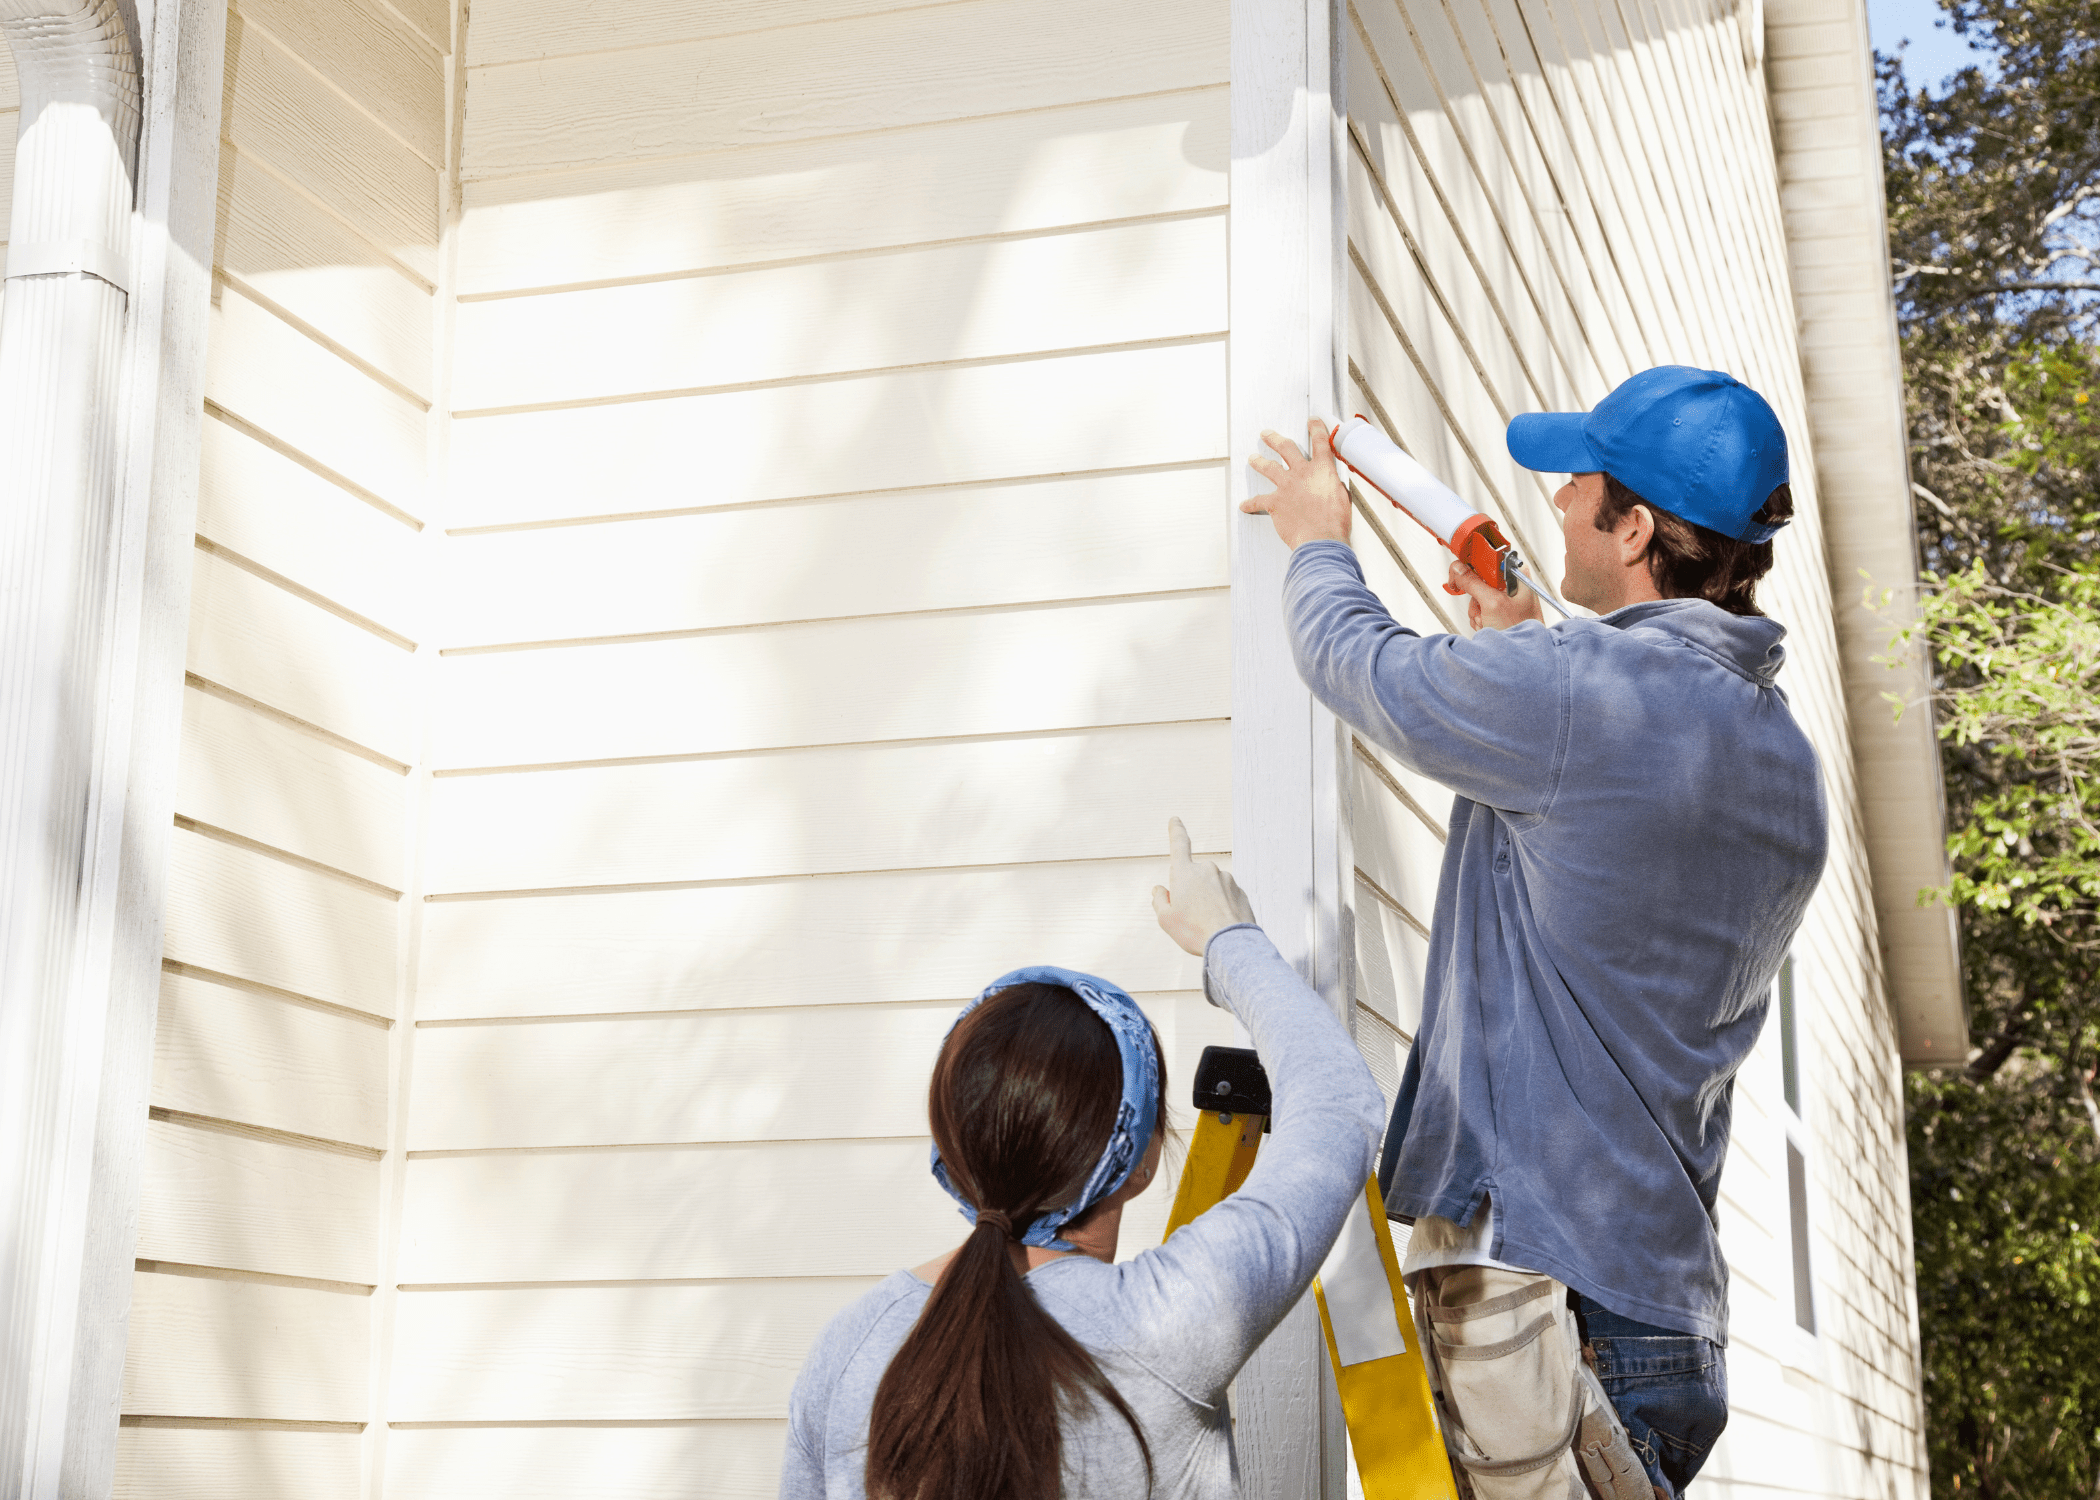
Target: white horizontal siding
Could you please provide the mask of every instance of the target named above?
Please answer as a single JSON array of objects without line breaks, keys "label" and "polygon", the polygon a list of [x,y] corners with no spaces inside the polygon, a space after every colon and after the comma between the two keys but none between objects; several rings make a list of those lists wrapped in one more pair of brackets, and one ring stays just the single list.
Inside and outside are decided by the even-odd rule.
[{"label": "white horizontal siding", "polygon": [[[771,1494],[786,1386],[814,1329],[872,1278],[945,1249],[960,1222],[924,1174],[923,1079],[946,1015],[996,972],[1045,959],[1109,974],[1141,996],[1179,1079],[1230,1028],[1148,916],[1163,817],[1183,814],[1204,851],[1229,854],[1225,382],[1226,7],[1209,0],[1142,9],[1023,0],[792,0],[760,16],[720,0],[595,7],[494,0],[467,27],[460,199],[448,258],[439,253],[450,5],[242,0],[233,19],[191,679],[121,1494]],[[1669,359],[1725,365],[1771,395],[1805,454],[1806,414],[1766,101],[1730,17],[1679,4],[1357,2],[1348,8],[1349,384],[1346,395],[1558,572],[1548,491],[1501,450],[1508,415],[1591,402],[1632,369]],[[1769,1040],[1746,1071],[1722,1213],[1736,1284],[1736,1419],[1708,1482],[1742,1489],[1785,1453],[1810,1494],[1877,1496],[1919,1484],[1900,1122],[1813,475],[1769,598],[1793,631],[1789,688],[1830,774],[1833,864],[1801,942],[1822,1340],[1791,1340],[1781,1112]],[[1389,1092],[1418,1022],[1445,793],[1362,746],[1351,763],[1358,1042]],[[1374,587],[1417,629],[1453,628],[1440,551],[1409,520],[1360,495],[1358,545]],[[1803,158],[1794,211],[1858,161]],[[1157,1237],[1164,1193],[1126,1217],[1126,1252]],[[1810,88],[1776,101],[1783,129],[1822,119]],[[692,1201],[752,1206],[694,1226]]]},{"label": "white horizontal siding", "polygon": [[129,1417],[119,1431],[114,1495],[120,1500],[278,1500],[289,1493],[318,1500],[353,1500],[359,1495],[361,1437],[354,1424],[287,1424],[264,1427],[190,1426]]},{"label": "white horizontal siding", "polygon": [[[961,1222],[924,1172],[926,1071],[956,1007],[1004,969],[1047,960],[1109,974],[1141,997],[1180,1080],[1231,1023],[1194,993],[1199,966],[1156,933],[1147,899],[1172,813],[1215,855],[1230,843],[1225,359],[1226,7],[1200,0],[1134,13],[996,0],[923,7],[803,0],[760,16],[705,0],[600,7],[588,21],[537,0],[498,0],[470,19],[447,475],[437,589],[430,794],[385,1475],[391,1495],[449,1494],[468,1472],[520,1494],[567,1482],[608,1494],[772,1492],[788,1384],[822,1322],[875,1278],[948,1248]],[[840,1201],[801,1190],[818,1162],[869,1218],[866,1233],[831,1235]],[[1157,1239],[1168,1204],[1159,1192],[1125,1218],[1126,1250]],[[676,1204],[737,1202],[704,1225]]]},{"label": "white horizontal siding", "polygon": [[[697,173],[684,159],[613,161],[565,174],[557,183],[530,176],[470,183],[464,200],[478,231],[462,248],[459,283],[463,299],[474,300],[561,285],[592,285],[820,260],[897,247],[989,241],[1089,225],[1221,210],[1225,204],[1225,88],[1212,83],[1207,104],[1178,92],[1106,99],[1062,109],[960,119],[911,129],[746,148],[734,174]],[[822,193],[801,196],[784,212],[778,184],[796,178],[821,182]],[[478,18],[472,36],[481,37],[488,22]]]},{"label": "white horizontal siding", "polygon": [[778,1419],[715,1419],[647,1427],[558,1425],[518,1427],[397,1426],[390,1436],[385,1494],[392,1500],[448,1500],[463,1493],[499,1493],[522,1500],[565,1500],[582,1492],[606,1500],[681,1500],[700,1493],[723,1500],[772,1500],[778,1494],[780,1461],[786,1438],[786,1420]]},{"label": "white horizontal siding", "polygon": [[1148,9],[1141,23],[1109,0],[973,0],[968,4],[905,8],[800,26],[778,25],[696,40],[667,40],[632,49],[584,52],[521,64],[486,64],[469,68],[470,120],[462,158],[467,180],[599,167],[607,163],[729,150],[1210,86],[1226,81],[1226,35],[1205,0],[1182,0]]},{"label": "white horizontal siding", "polygon": [[436,899],[428,910],[416,1015],[429,1021],[505,1016],[562,1016],[794,1006],[962,1001],[1017,962],[1015,932],[1033,932],[1041,949],[1084,971],[1113,975],[1135,994],[1184,989],[1200,982],[1197,963],[1129,919],[1130,903],[1145,902],[1159,874],[1150,854],[1137,858],[992,867],[972,870],[864,871],[664,889],[561,893],[526,899]]},{"label": "white horizontal siding", "polygon": [[372,1408],[374,1313],[388,1239],[385,1182],[404,892],[413,887],[411,771],[422,755],[415,655],[422,630],[415,557],[427,513],[439,171],[444,158],[444,60],[426,4],[393,9],[370,0],[236,0],[229,21],[198,524],[164,964],[116,1493],[162,1500],[198,1494],[330,1500],[360,1492]]},{"label": "white horizontal siding", "polygon": [[[1220,336],[1225,326],[1222,216],[1208,214],[883,253],[712,276],[685,276],[466,303],[458,309],[452,398],[458,415],[642,398],[987,359],[1010,359],[1065,350]],[[651,330],[632,344],[606,337],[607,327]]]}]

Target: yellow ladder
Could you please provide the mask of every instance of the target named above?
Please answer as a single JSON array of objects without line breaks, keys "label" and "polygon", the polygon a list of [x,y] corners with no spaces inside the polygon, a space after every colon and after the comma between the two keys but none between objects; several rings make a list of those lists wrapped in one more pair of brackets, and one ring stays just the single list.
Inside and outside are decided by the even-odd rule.
[{"label": "yellow ladder", "polygon": [[[1313,1286],[1365,1500],[1458,1500],[1420,1353],[1408,1336],[1412,1329],[1406,1294],[1375,1177],[1355,1206]],[[1253,1167],[1272,1107],[1267,1078],[1253,1050],[1208,1046],[1198,1066],[1194,1094],[1198,1120],[1166,1230],[1168,1237],[1239,1188]]]}]

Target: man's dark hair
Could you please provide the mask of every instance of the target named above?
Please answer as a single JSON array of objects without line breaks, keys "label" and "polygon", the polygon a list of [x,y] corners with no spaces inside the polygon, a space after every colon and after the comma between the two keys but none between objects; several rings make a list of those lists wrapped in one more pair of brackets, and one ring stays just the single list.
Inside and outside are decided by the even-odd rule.
[{"label": "man's dark hair", "polygon": [[[1603,475],[1605,492],[1594,522],[1599,531],[1613,531],[1637,504],[1646,506],[1654,520],[1654,532],[1646,555],[1650,574],[1659,593],[1666,598],[1703,598],[1738,616],[1761,616],[1755,601],[1755,585],[1772,569],[1774,542],[1745,543],[1685,520],[1648,501],[1608,473]],[[1792,517],[1793,505],[1790,485],[1783,483],[1773,490],[1752,519],[1769,525]]]}]

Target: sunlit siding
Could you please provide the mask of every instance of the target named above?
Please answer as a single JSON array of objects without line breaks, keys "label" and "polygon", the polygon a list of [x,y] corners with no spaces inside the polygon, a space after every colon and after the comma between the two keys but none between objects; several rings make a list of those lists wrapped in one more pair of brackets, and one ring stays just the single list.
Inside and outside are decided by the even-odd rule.
[{"label": "sunlit siding", "polygon": [[359,1494],[371,1408],[376,1289],[384,1280],[393,1025],[400,1005],[405,893],[413,887],[411,792],[422,743],[415,560],[430,501],[426,474],[449,18],[442,3],[391,10],[370,0],[237,0],[228,21],[222,150],[192,616],[164,968],[117,1487],[120,1496],[337,1500]]},{"label": "sunlit siding", "polygon": [[[392,1500],[478,1494],[774,1494],[790,1381],[818,1327],[879,1277],[952,1247],[964,1227],[925,1173],[924,1085],[955,1007],[1004,969],[1046,960],[1105,973],[1138,994],[1167,1039],[1180,1094],[1200,1045],[1231,1036],[1149,914],[1169,813],[1185,817],[1200,849],[1223,853],[1230,835],[1225,370],[1226,6],[987,0],[923,7],[831,0],[773,6],[486,0],[468,22],[447,469],[428,833],[386,1486]],[[1157,1240],[1165,1193],[1125,1222],[1126,1251]]]},{"label": "sunlit siding", "polygon": [[[1656,0],[1489,0],[1484,5],[1360,0],[1348,6],[1350,400],[1493,517],[1556,577],[1560,552],[1548,485],[1509,462],[1500,433],[1513,413],[1587,407],[1632,371],[1670,361],[1730,369],[1772,399],[1790,433],[1798,514],[1762,599],[1790,629],[1784,687],[1823,764],[1832,817],[1832,860],[1796,947],[1803,1073],[1801,1118],[1790,1123],[1807,1162],[1808,1229],[1818,1334],[1797,1331],[1786,1165],[1790,1112],[1781,1095],[1776,1037],[1770,1029],[1739,1080],[1734,1143],[1722,1189],[1722,1236],[1733,1269],[1732,1420],[1701,1486],[1865,1497],[1922,1492],[1898,1065],[1883,985],[1838,657],[1767,106],[1753,29],[1728,10]],[[1449,796],[1360,749],[1353,821],[1358,880],[1359,1039],[1390,1088],[1419,1010],[1420,966]],[[1456,608],[1435,588],[1446,566],[1423,532],[1381,502],[1361,507],[1357,549],[1374,584],[1403,621],[1427,630],[1457,622]]]},{"label": "sunlit siding", "polygon": [[[948,1016],[996,972],[1041,960],[1104,972],[1138,993],[1168,1042],[1179,1097],[1200,1046],[1232,1036],[1148,914],[1167,814],[1182,814],[1204,852],[1230,853],[1228,466],[1252,435],[1225,433],[1228,13],[1223,0],[780,1],[482,1],[463,23],[444,0],[236,0],[231,18],[189,683],[118,1493],[131,1498],[771,1495],[789,1382],[816,1328],[875,1278],[951,1246],[962,1226],[925,1176],[924,1077]],[[1900,1102],[1832,613],[1856,588],[1829,576],[1755,28],[1695,0],[1359,0],[1347,7],[1347,409],[1366,412],[1559,573],[1548,487],[1503,454],[1510,414],[1587,405],[1631,371],[1666,360],[1724,366],[1770,395],[1791,432],[1801,511],[1766,599],[1791,630],[1785,685],[1824,762],[1833,816],[1832,864],[1797,947],[1798,1115],[1770,1031],[1742,1074],[1722,1222],[1734,1276],[1733,1422],[1702,1486],[1877,1498],[1923,1492]],[[1348,780],[1358,1041],[1389,1093],[1416,1027],[1448,792],[1357,743]],[[1435,544],[1373,496],[1356,535],[1373,586],[1418,629],[1462,629]],[[1858,17],[1796,0],[1775,45],[1857,72]],[[1797,1329],[1788,1146],[1803,1158],[1813,1334]],[[0,47],[0,242],[16,120],[14,78]],[[1778,103],[1797,153],[1827,106],[1806,82]],[[1155,1192],[1125,1222],[1125,1254],[1155,1241],[1167,1203]]]}]

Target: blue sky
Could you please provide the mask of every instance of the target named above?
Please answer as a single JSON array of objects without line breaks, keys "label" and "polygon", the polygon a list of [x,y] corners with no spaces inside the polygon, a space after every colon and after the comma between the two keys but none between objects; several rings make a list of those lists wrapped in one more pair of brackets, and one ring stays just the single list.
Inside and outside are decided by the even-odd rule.
[{"label": "blue sky", "polygon": [[1934,24],[1945,16],[1935,0],[1868,0],[1871,37],[1877,51],[1894,53],[1906,38],[1910,44],[1904,55],[1906,74],[1912,85],[1935,84],[1974,60],[1968,45],[1949,28]]}]

